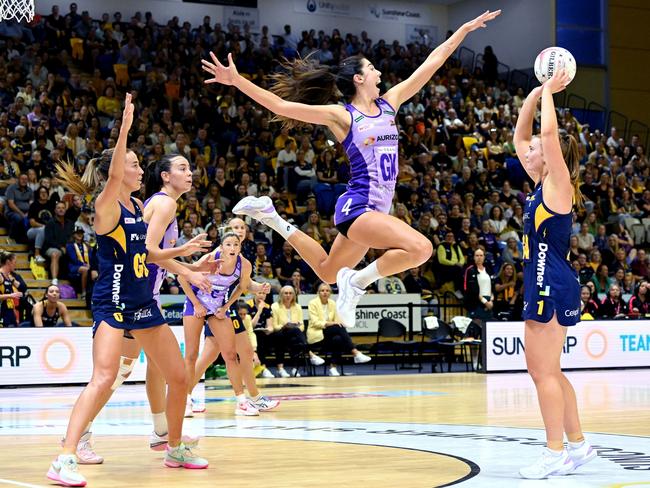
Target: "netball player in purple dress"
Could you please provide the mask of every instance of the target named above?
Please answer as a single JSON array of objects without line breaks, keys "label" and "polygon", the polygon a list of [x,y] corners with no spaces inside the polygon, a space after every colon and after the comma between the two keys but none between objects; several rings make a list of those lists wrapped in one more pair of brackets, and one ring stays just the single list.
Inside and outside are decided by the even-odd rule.
[{"label": "netball player in purple dress", "polygon": [[[303,123],[325,125],[344,146],[351,165],[351,176],[347,190],[337,201],[334,221],[339,232],[328,256],[320,244],[278,215],[268,197],[246,197],[233,210],[236,214],[247,215],[268,225],[290,243],[323,281],[338,284],[339,292],[337,308],[344,325],[353,326],[355,321],[355,308],[366,287],[378,279],[418,266],[428,260],[432,253],[431,242],[407,224],[388,214],[393,197],[398,169],[398,131],[394,120],[401,104],[417,94],[457,48],[468,33],[485,25],[501,13],[488,11],[460,27],[449,39],[435,49],[421,66],[407,79],[393,87],[380,98],[379,91],[380,73],[366,58],[359,56],[347,57],[336,67],[322,66],[309,60],[297,60],[290,63],[286,73],[274,75],[276,83],[269,92],[239,75],[230,53],[226,67],[211,52],[212,62],[203,59],[203,69],[214,76],[205,83],[220,83],[235,86],[248,96],[283,119],[287,127]],[[387,250],[380,258],[360,271],[352,270],[370,248]],[[346,105],[335,104],[339,91],[345,99]]]}]

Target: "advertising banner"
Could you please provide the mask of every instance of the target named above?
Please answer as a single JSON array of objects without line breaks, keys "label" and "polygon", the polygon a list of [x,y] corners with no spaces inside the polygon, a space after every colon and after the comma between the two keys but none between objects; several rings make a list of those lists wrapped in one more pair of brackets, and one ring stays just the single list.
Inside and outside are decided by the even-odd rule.
[{"label": "advertising banner", "polygon": [[256,32],[262,29],[259,20],[259,11],[255,8],[233,7],[224,7],[224,25],[226,26],[231,25],[240,27],[240,32],[243,32],[244,25],[248,24],[252,32]]},{"label": "advertising banner", "polygon": [[[83,384],[90,380],[92,372],[92,329],[88,327],[57,327],[55,328],[9,328],[0,330],[0,386],[13,386],[44,384]],[[144,381],[146,372],[146,356],[142,351],[128,381]],[[171,327],[183,354],[185,349],[183,327]]]},{"label": "advertising banner", "polygon": [[[650,320],[617,320],[615,321],[584,321],[573,327],[569,327],[561,359],[562,368],[574,369],[628,367],[650,367]],[[501,371],[525,371],[524,322],[487,322],[484,331],[484,340],[485,348],[484,363],[486,372]]]}]

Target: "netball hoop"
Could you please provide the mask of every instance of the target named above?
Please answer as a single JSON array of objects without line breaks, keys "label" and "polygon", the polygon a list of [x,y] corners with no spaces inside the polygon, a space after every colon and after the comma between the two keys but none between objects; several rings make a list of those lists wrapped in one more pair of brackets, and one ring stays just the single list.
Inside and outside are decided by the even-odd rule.
[{"label": "netball hoop", "polygon": [[0,0],[0,21],[8,20],[12,18],[19,22],[23,20],[30,22],[34,19],[34,0]]}]

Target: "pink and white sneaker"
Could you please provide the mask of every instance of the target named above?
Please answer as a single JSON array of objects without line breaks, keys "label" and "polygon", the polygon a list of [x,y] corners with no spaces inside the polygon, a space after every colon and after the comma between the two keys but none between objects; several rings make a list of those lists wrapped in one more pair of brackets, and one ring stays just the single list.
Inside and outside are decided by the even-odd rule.
[{"label": "pink and white sneaker", "polygon": [[92,432],[88,432],[82,436],[78,444],[76,453],[78,461],[77,460],[78,464],[103,464],[104,458],[96,453],[93,449],[92,436]]},{"label": "pink and white sneaker", "polygon": [[206,407],[204,402],[201,402],[197,400],[192,399],[191,402],[192,413],[203,413],[206,411]]},{"label": "pink and white sneaker", "polygon": [[263,223],[267,219],[275,217],[277,214],[272,201],[268,196],[259,197],[247,196],[238,202],[233,209],[233,213],[236,215],[246,215]]},{"label": "pink and white sneaker", "polygon": [[77,460],[75,455],[70,455],[60,454],[51,464],[46,476],[47,478],[64,486],[73,487],[81,487],[86,486],[87,483],[84,477],[78,470]]},{"label": "pink and white sneaker", "polygon": [[251,400],[247,399],[242,402],[238,402],[235,411],[235,415],[240,416],[259,416],[259,411],[254,405]]}]

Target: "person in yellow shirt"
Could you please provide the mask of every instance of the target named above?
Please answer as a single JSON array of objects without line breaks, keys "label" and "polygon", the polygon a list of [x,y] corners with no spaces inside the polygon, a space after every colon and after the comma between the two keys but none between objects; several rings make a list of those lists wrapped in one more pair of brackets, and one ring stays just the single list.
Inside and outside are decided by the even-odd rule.
[{"label": "person in yellow shirt", "polygon": [[[273,338],[275,346],[277,362],[277,373],[280,377],[301,376],[298,370],[301,354],[307,350],[307,344],[305,339],[302,309],[296,300],[296,293],[292,286],[284,286],[281,290],[277,302],[273,303],[271,307]],[[324,360],[308,350],[311,363],[316,366],[324,364]],[[287,349],[290,357],[291,375],[284,369],[284,360]]]},{"label": "person in yellow shirt", "polygon": [[336,366],[341,364],[341,357],[343,353],[352,353],[355,363],[367,363],[372,359],[357,350],[346,329],[342,324],[337,312],[335,302],[330,298],[331,289],[328,283],[321,283],[318,289],[318,296],[308,303],[309,325],[307,332],[307,341],[310,346],[322,346],[332,354],[329,372],[329,376],[341,376]]},{"label": "person in yellow shirt", "polygon": [[121,108],[121,102],[115,96],[115,92],[113,86],[106,86],[103,95],[98,98],[97,103],[97,108],[101,115],[111,117],[113,117],[115,111],[119,111]]}]

